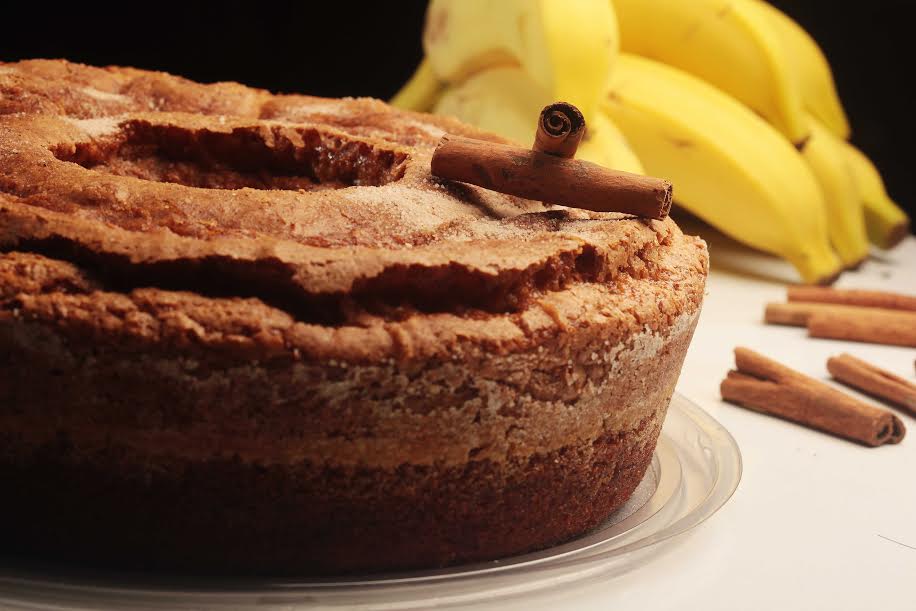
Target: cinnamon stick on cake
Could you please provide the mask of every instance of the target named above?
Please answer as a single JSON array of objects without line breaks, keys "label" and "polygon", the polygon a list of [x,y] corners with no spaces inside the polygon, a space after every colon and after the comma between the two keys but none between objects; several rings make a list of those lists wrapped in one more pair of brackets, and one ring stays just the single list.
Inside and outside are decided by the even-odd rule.
[{"label": "cinnamon stick on cake", "polygon": [[431,163],[431,172],[440,178],[468,183],[503,193],[554,204],[601,212],[616,212],[654,219],[663,219],[668,215],[672,202],[672,184],[663,179],[613,170],[589,162],[572,159],[586,128],[581,114],[573,105],[557,103],[544,108],[539,118],[533,150],[529,150],[488,141],[444,134],[435,150]]},{"label": "cinnamon stick on cake", "polygon": [[586,123],[584,117],[577,107],[565,102],[559,102],[546,106],[540,114],[532,150],[564,158],[573,158],[587,130]]}]

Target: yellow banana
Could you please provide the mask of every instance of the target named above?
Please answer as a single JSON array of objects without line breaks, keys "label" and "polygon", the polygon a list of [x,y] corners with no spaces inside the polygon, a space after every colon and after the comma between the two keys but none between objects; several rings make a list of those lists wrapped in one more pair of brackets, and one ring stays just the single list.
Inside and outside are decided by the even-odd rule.
[{"label": "yellow banana", "polygon": [[[446,90],[435,108],[437,114],[449,115],[512,140],[521,146],[530,147],[533,143],[539,114],[542,108],[553,101],[551,94],[517,67],[499,67],[482,71],[467,79],[463,84]],[[586,136],[575,157],[628,172],[642,173],[642,166],[617,128],[605,117],[596,114],[587,124]]]},{"label": "yellow banana", "polygon": [[896,205],[887,193],[885,186],[878,170],[865,154],[847,142],[843,142],[841,148],[853,177],[858,195],[864,206],[866,228],[869,239],[880,248],[889,249],[895,246],[909,234],[910,221],[905,212]]},{"label": "yellow banana", "polygon": [[819,185],[797,150],[776,130],[736,100],[690,74],[645,58],[622,54],[617,62],[603,108],[620,128],[649,173],[673,180],[676,202],[745,244],[782,256],[793,264],[806,282],[830,281],[843,267],[829,244],[826,209]]},{"label": "yellow banana", "polygon": [[785,52],[783,43],[768,21],[754,6],[750,0],[613,0],[619,21],[622,50],[667,64],[697,76],[729,94],[769,121],[793,143],[802,143],[808,136],[808,128],[804,115],[801,97],[788,66],[792,60]]},{"label": "yellow banana", "polygon": [[480,71],[497,66],[518,66],[536,83],[549,93],[550,101],[564,100],[576,104],[590,122],[606,84],[608,75],[619,47],[616,18],[609,0],[502,0],[495,2],[484,0],[432,0],[429,6],[423,36],[424,49],[433,71],[438,78],[452,84],[458,84]]},{"label": "yellow banana", "polygon": [[428,61],[425,57],[412,76],[401,88],[389,102],[394,106],[404,109],[425,112],[429,112],[434,107],[442,93],[444,85],[435,75]]},{"label": "yellow banana", "polygon": [[848,267],[857,267],[868,255],[869,247],[862,202],[858,195],[855,181],[847,163],[842,147],[846,143],[836,136],[815,118],[810,117],[811,136],[801,148],[802,155],[820,184],[824,196],[829,218],[828,227],[831,243],[842,261]]},{"label": "yellow banana", "polygon": [[795,74],[795,82],[800,91],[805,109],[836,135],[843,139],[849,139],[851,131],[849,122],[840,100],[829,64],[824,54],[814,39],[796,22],[776,8],[762,0],[753,0],[761,13],[765,14],[784,44],[791,61],[787,64]]}]

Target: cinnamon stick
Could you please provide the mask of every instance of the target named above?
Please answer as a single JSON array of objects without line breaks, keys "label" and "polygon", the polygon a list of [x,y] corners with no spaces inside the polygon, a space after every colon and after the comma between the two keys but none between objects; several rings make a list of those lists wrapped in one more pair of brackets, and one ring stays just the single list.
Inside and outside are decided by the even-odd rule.
[{"label": "cinnamon stick", "polygon": [[540,112],[533,150],[565,158],[573,158],[582,139],[586,132],[586,125],[584,117],[577,107],[565,102],[558,102],[547,106]]},{"label": "cinnamon stick", "polygon": [[450,135],[444,135],[437,147],[431,161],[431,173],[441,178],[469,183],[499,192],[548,203],[602,212],[619,212],[647,218],[662,219],[670,212],[672,197],[672,184],[666,180],[609,169],[586,161],[562,158],[536,151],[485,141]]},{"label": "cinnamon stick", "polygon": [[854,388],[907,410],[912,414],[916,416],[916,385],[905,379],[846,353],[832,357],[827,362],[827,369],[834,378]]},{"label": "cinnamon stick", "polygon": [[736,369],[731,371],[719,387],[723,400],[763,413],[776,416],[873,447],[889,443],[899,443],[905,435],[905,428],[901,420],[890,412],[860,401],[821,382],[804,375],[749,349],[740,347],[735,349]]},{"label": "cinnamon stick", "polygon": [[764,321],[769,324],[777,324],[795,326],[807,326],[809,318],[816,313],[846,313],[866,317],[876,313],[912,316],[912,324],[916,325],[916,312],[911,313],[882,308],[876,308],[828,303],[815,303],[791,302],[789,303],[770,303],[766,305],[764,317]]},{"label": "cinnamon stick", "polygon": [[827,287],[802,285],[788,286],[788,302],[810,302],[827,303],[901,310],[916,311],[916,296],[888,292],[864,290],[844,289],[838,289]]},{"label": "cinnamon stick", "polygon": [[810,337],[855,341],[899,346],[916,347],[916,317],[907,312],[883,312],[876,309],[864,315],[857,312],[823,312],[813,313],[807,320],[808,333]]}]

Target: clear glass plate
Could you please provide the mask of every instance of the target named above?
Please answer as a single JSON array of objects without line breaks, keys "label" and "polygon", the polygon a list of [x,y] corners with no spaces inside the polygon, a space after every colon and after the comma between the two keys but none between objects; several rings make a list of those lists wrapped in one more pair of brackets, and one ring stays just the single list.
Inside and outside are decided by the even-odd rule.
[{"label": "clear glass plate", "polygon": [[542,551],[491,562],[435,570],[359,578],[310,580],[196,580],[192,578],[175,578],[0,568],[0,609],[179,609],[216,610],[257,608],[291,610],[300,608],[415,609],[537,596],[538,589],[555,588],[596,579],[609,579],[647,561],[658,543],[695,527],[719,509],[731,497],[741,477],[741,455],[733,438],[716,420],[689,400],[677,394],[673,397],[651,466],[631,499],[600,527],[568,543]]}]

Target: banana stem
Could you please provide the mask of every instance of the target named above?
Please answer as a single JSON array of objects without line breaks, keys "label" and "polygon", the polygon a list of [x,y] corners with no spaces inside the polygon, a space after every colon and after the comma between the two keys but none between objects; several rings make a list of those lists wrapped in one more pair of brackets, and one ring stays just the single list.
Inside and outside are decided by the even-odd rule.
[{"label": "banana stem", "polygon": [[797,270],[805,283],[823,285],[830,285],[835,282],[843,270],[843,266],[833,251],[825,247],[823,253],[815,250],[807,250],[791,257],[787,257],[789,261]]},{"label": "banana stem", "polygon": [[895,207],[885,206],[884,210],[880,211],[866,202],[864,212],[869,240],[880,248],[887,250],[897,246],[910,232],[910,221],[903,211]]}]

